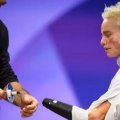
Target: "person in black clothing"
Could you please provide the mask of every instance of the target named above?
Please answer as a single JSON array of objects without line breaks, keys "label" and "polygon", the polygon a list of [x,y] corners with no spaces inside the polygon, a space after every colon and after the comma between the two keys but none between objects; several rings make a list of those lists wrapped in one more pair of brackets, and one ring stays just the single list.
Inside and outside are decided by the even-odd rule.
[{"label": "person in black clothing", "polygon": [[[17,77],[11,67],[9,63],[10,60],[8,50],[9,43],[8,39],[9,41],[8,35],[8,31],[6,27],[2,21],[0,21],[0,99],[4,99],[7,100],[7,96],[8,97],[6,93],[7,85],[10,84],[11,84],[15,91],[16,91],[21,94],[19,94],[14,96],[14,99],[13,104],[19,106],[21,110],[20,113],[21,111],[21,116],[24,117],[28,117],[32,115],[37,109],[38,105],[38,103],[37,99],[30,95],[22,86],[19,82]],[[0,6],[4,5],[7,2],[4,0],[0,0]]]}]

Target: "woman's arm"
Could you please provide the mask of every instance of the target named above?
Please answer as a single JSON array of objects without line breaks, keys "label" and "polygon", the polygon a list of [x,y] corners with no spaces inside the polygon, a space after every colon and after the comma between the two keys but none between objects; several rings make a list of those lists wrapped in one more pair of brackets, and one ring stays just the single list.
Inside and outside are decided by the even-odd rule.
[{"label": "woman's arm", "polygon": [[101,104],[96,108],[90,110],[88,114],[88,120],[104,120],[107,113],[109,109],[111,104],[110,105],[109,101],[106,101]]}]

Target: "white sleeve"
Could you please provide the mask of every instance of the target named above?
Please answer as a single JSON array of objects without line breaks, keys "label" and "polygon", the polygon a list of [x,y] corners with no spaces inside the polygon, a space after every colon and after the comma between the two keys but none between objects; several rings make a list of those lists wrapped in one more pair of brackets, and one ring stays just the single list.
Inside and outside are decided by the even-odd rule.
[{"label": "white sleeve", "polygon": [[109,88],[107,92],[101,96],[98,100],[94,101],[89,108],[90,109],[96,108],[98,106],[102,103],[108,100],[111,104],[115,101],[116,97],[119,96],[120,92],[120,69],[119,69],[115,76],[114,76],[112,80]]},{"label": "white sleeve", "polygon": [[115,115],[115,120],[120,120],[120,104],[117,104],[116,107],[116,111],[114,117]]},{"label": "white sleeve", "polygon": [[72,120],[88,120],[88,111],[76,106],[73,106],[72,111]]},{"label": "white sleeve", "polygon": [[[116,106],[115,104],[112,104],[109,109],[106,115],[105,120],[117,120],[115,118]],[[120,119],[119,118],[119,120],[120,120]]]}]

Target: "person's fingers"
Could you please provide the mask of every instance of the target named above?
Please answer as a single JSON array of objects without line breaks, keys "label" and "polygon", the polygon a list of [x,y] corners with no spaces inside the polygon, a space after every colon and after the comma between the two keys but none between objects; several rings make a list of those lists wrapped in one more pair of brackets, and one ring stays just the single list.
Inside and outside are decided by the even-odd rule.
[{"label": "person's fingers", "polygon": [[37,109],[29,110],[22,109],[21,112],[22,114],[28,116],[28,115],[32,115],[36,110]]},{"label": "person's fingers", "polygon": [[37,106],[33,108],[26,108],[26,107],[21,109],[22,111],[28,113],[32,113],[36,111],[37,110]]},{"label": "person's fingers", "polygon": [[24,107],[28,110],[36,109],[38,107],[38,103],[36,99],[32,97],[31,96],[31,100],[30,104],[29,104]]},{"label": "person's fingers", "polygon": [[35,108],[27,108],[29,109],[25,108],[22,108],[21,111],[21,116],[24,117],[28,117],[32,115],[37,109],[37,107],[33,107]]},{"label": "person's fingers", "polygon": [[32,102],[31,101],[29,105],[23,105],[25,106],[20,109],[24,112],[28,112],[31,113],[35,112],[38,106],[38,102],[34,99],[31,100]]},{"label": "person's fingers", "polygon": [[38,101],[33,97],[29,95],[23,95],[22,99],[22,103],[23,107],[26,107],[28,109],[33,109],[37,107],[38,105]]},{"label": "person's fingers", "polygon": [[38,106],[38,102],[35,98],[30,95],[26,94],[27,95],[23,95],[22,98],[21,102],[22,102],[21,112],[21,116],[25,117],[29,117],[30,116],[36,111]]},{"label": "person's fingers", "polygon": [[30,117],[33,113],[22,111],[21,112],[21,116],[24,117]]}]

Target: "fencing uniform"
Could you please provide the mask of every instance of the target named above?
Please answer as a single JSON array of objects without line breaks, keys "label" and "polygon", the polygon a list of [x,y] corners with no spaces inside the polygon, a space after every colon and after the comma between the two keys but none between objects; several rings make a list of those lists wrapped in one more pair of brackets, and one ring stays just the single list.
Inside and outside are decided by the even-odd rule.
[{"label": "fencing uniform", "polygon": [[[120,120],[120,69],[119,69],[111,81],[110,85],[107,92],[101,96],[98,100],[94,101],[90,106],[88,110],[85,110],[80,108],[76,106],[73,107],[72,116],[72,120],[88,120],[88,111],[91,109],[93,109],[97,107],[102,103],[106,101],[108,101],[112,104],[111,105],[106,115],[105,120]],[[120,67],[120,58],[119,59],[118,57],[117,62]]]}]

